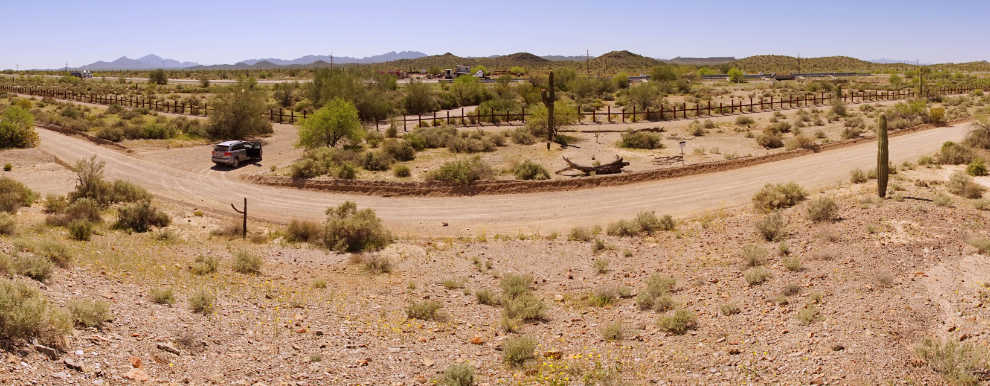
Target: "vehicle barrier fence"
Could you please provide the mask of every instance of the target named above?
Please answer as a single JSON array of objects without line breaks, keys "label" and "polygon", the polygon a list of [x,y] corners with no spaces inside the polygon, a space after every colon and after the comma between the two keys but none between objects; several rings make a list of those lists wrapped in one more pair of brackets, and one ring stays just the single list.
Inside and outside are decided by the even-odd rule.
[{"label": "vehicle barrier fence", "polygon": [[[663,105],[656,109],[637,110],[636,106],[614,110],[609,105],[605,111],[578,112],[579,123],[584,124],[590,118],[591,123],[605,123],[651,121],[662,121],[752,113],[810,107],[827,106],[837,99],[834,94],[821,92],[783,98],[767,98],[731,99],[727,106],[723,101],[715,104],[711,101],[690,105],[686,102]],[[117,105],[133,108],[145,108],[153,111],[198,116],[209,116],[211,109],[206,102],[201,106],[188,105],[184,103],[161,101],[155,99],[111,94],[82,93],[52,88],[0,84],[0,91],[107,105]],[[429,115],[404,116],[385,119],[374,119],[375,128],[379,129],[383,125],[401,125],[406,132],[411,127],[430,125],[479,126],[518,122],[523,124],[534,115],[523,108],[519,112],[488,110],[467,112],[462,107],[459,113],[448,110],[441,114],[434,112]],[[872,90],[858,91],[843,92],[840,97],[843,102],[849,104],[910,99],[918,94],[913,90]],[[308,116],[305,111],[297,115],[294,110],[279,108],[261,114],[272,122],[294,124]],[[941,87],[930,90],[941,95],[966,94],[977,90],[990,91],[990,87]]]}]

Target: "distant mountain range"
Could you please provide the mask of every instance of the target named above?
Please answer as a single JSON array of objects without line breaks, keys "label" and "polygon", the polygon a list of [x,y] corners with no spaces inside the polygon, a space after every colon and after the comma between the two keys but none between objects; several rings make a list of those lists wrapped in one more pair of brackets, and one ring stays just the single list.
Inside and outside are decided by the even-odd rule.
[{"label": "distant mountain range", "polygon": [[[324,64],[329,65],[332,56],[326,55],[308,55],[292,60],[287,60],[274,58],[252,59],[240,61],[233,65],[222,65],[206,66],[193,62],[182,62],[171,59],[165,59],[153,54],[136,59],[132,59],[124,56],[111,62],[99,61],[79,67],[90,71],[99,70],[150,70],[163,67],[167,69],[236,68],[275,68],[281,66],[298,66],[315,65],[320,66]],[[415,59],[428,56],[422,52],[412,51],[397,52],[393,51],[385,54],[359,58],[343,56],[334,56],[331,60],[335,64],[372,64],[404,59]]]},{"label": "distant mountain range", "polygon": [[164,59],[154,54],[150,54],[137,59],[131,59],[123,56],[111,62],[100,61],[79,67],[82,69],[91,70],[147,70],[165,67],[169,69],[177,69],[190,67],[199,65],[198,63],[190,62],[181,62],[171,59]]},{"label": "distant mountain range", "polygon": [[[407,51],[397,52],[393,51],[385,54],[377,55],[361,58],[356,58],[345,56],[332,56],[332,62],[335,64],[371,64],[397,60],[402,59],[414,59],[427,56],[426,54],[416,51]],[[308,65],[320,61],[331,63],[331,55],[307,55],[293,60],[286,60],[273,58],[257,59],[250,59],[237,62],[253,66],[263,61],[282,66],[295,65]]]},{"label": "distant mountain range", "polygon": [[[909,64],[914,65],[918,63],[916,60],[897,60],[885,59],[881,58],[879,59],[865,60],[869,62],[881,64]],[[929,63],[919,63],[922,65],[929,65]]]}]

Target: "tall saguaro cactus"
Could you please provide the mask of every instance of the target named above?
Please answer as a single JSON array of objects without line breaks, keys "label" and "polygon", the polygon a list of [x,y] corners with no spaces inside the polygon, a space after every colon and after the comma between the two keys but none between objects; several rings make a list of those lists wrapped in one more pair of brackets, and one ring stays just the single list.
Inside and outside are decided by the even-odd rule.
[{"label": "tall saguaro cactus", "polygon": [[877,176],[878,186],[878,194],[882,199],[886,194],[889,171],[889,154],[887,122],[885,114],[881,113],[878,119],[877,131],[878,141]]},{"label": "tall saguaro cactus", "polygon": [[555,85],[554,80],[554,74],[552,70],[549,73],[549,92],[545,89],[541,91],[543,102],[547,110],[547,150],[550,150],[551,144],[555,136],[554,117]]}]

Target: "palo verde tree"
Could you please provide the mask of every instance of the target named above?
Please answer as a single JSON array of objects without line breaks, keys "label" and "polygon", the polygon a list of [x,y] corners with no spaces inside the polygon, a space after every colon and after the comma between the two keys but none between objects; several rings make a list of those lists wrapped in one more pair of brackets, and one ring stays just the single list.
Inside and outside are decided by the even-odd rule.
[{"label": "palo verde tree", "polygon": [[266,92],[258,88],[257,83],[253,78],[245,79],[241,78],[236,84],[220,89],[209,103],[215,108],[206,131],[210,137],[220,139],[242,139],[252,136],[271,134],[273,131],[271,122],[262,115],[265,111],[268,97]]},{"label": "palo verde tree", "polygon": [[740,69],[736,68],[731,68],[727,74],[731,83],[742,83],[745,79],[744,73]]},{"label": "palo verde tree", "polygon": [[335,98],[326,103],[323,107],[315,111],[313,115],[304,120],[299,127],[299,139],[297,145],[310,149],[326,146],[333,147],[341,140],[346,138],[353,143],[359,142],[363,137],[365,131],[361,124],[357,109],[351,102],[339,98]]},{"label": "palo verde tree", "polygon": [[168,83],[168,79],[167,75],[163,69],[155,69],[150,72],[148,76],[148,83],[151,83],[160,85],[164,85]]}]

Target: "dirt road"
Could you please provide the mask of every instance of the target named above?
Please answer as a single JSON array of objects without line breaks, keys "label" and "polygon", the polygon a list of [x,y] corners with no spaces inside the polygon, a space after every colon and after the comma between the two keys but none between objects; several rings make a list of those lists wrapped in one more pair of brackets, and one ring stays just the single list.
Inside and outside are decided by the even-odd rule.
[{"label": "dirt road", "polygon": [[[159,196],[188,203],[197,207],[229,212],[231,203],[239,203],[247,196],[252,217],[284,222],[293,218],[322,219],[326,207],[351,199],[361,207],[372,207],[390,225],[404,234],[458,236],[501,233],[505,234],[564,231],[579,225],[606,225],[608,221],[630,218],[645,210],[682,217],[710,209],[746,205],[754,193],[767,183],[795,181],[810,190],[847,181],[851,168],[869,169],[875,165],[876,146],[868,143],[744,169],[615,187],[575,191],[496,196],[452,197],[377,197],[344,195],[255,185],[241,181],[235,174],[222,169],[205,167],[198,171],[183,171],[158,163],[135,157],[76,138],[40,129],[41,149],[70,164],[79,159],[96,154],[107,163],[107,176],[140,184]],[[890,140],[892,162],[898,163],[937,151],[944,141],[961,139],[968,129],[966,125],[956,125],[895,137]],[[203,164],[210,165],[204,153]]]}]

